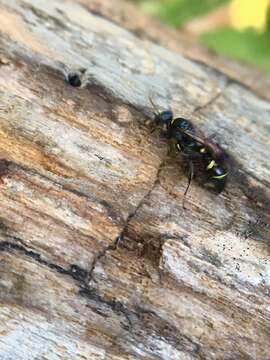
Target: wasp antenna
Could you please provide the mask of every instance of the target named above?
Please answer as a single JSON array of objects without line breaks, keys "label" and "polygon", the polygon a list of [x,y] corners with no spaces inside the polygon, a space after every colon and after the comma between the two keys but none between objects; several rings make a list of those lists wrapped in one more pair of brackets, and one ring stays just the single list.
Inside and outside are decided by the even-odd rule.
[{"label": "wasp antenna", "polygon": [[150,94],[149,93],[148,97],[151,105],[154,111],[154,114],[157,115],[160,113],[152,98]]},{"label": "wasp antenna", "polygon": [[186,196],[188,192],[190,186],[194,175],[194,166],[192,162],[190,160],[189,163],[189,172],[188,183],[185,190],[183,197],[183,200],[182,205],[183,209],[186,209],[185,204]]}]

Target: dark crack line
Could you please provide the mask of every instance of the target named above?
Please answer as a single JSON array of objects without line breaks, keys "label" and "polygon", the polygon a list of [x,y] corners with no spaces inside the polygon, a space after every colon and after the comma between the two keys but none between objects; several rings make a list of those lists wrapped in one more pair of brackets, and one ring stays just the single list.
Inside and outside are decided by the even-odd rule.
[{"label": "dark crack line", "polygon": [[224,93],[232,83],[233,82],[229,79],[227,79],[223,88],[215,94],[212,98],[208,100],[205,104],[197,106],[192,112],[192,116],[193,115],[198,112],[214,104]]},{"label": "dark crack line", "polygon": [[[0,242],[0,252],[5,252],[10,253],[21,254],[31,259],[37,263],[43,265],[60,274],[70,277],[78,283],[79,287],[79,295],[88,301],[88,306],[91,310],[91,302],[93,302],[97,308],[92,309],[101,315],[99,316],[104,316],[102,309],[103,306],[111,311],[118,316],[123,316],[126,320],[126,324],[120,323],[124,330],[129,331],[134,331],[134,337],[141,336],[141,327],[143,326],[146,332],[146,336],[149,335],[149,328],[144,321],[144,316],[147,315],[153,317],[153,321],[163,322],[163,319],[154,311],[145,309],[140,306],[135,306],[133,310],[129,308],[120,301],[113,299],[109,300],[100,295],[97,290],[88,286],[86,282],[88,272],[76,265],[71,264],[68,269],[45,259],[37,252],[28,249],[24,246],[17,244],[11,241],[19,241],[23,244],[23,240],[15,237],[10,237],[9,241],[4,241]],[[196,343],[191,339],[180,333],[178,335],[178,330],[171,324],[165,321],[165,323],[160,325],[161,326],[162,336],[172,345],[177,347],[185,348],[190,352],[196,353],[198,354],[200,350],[200,345]],[[132,320],[138,322],[139,329],[137,331]],[[100,306],[102,310],[98,310]]]},{"label": "dark crack line", "polygon": [[[0,252],[5,252],[3,251],[9,252],[14,251],[24,255],[32,259],[36,262],[45,266],[61,274],[67,275],[71,277],[75,280],[82,283],[86,275],[86,271],[75,264],[71,264],[68,270],[52,262],[46,260],[37,252],[29,250],[25,246],[14,243],[10,241],[2,241],[0,244]],[[12,237],[12,241],[13,240],[22,244],[24,243],[23,240],[16,237]]]},{"label": "dark crack line", "polygon": [[[14,251],[24,255],[32,259],[36,262],[45,266],[59,273],[70,277],[79,283],[80,289],[79,294],[90,299],[96,298],[98,297],[99,301],[111,308],[114,311],[121,312],[127,321],[129,331],[132,327],[131,317],[129,314],[129,310],[125,308],[121,302],[114,300],[109,301],[104,299],[97,295],[89,285],[93,278],[93,273],[98,262],[104,257],[105,257],[108,251],[114,251],[117,249],[119,242],[123,240],[126,231],[130,222],[136,215],[145,202],[151,195],[156,186],[159,182],[159,176],[165,162],[162,160],[157,171],[155,180],[150,189],[140,201],[133,212],[129,214],[120,233],[116,238],[113,243],[103,249],[94,259],[89,271],[85,270],[74,264],[70,265],[68,269],[66,269],[54,263],[48,261],[42,258],[41,254],[31,250],[28,250],[23,240],[16,237],[10,237],[10,239],[18,243],[14,243],[10,241],[6,241],[0,242],[0,251],[8,251],[6,252]],[[24,170],[31,171],[36,174],[49,180],[66,190],[70,191],[79,196],[88,197],[81,193],[65,187],[60,183],[37,172],[14,163],[14,166]]]},{"label": "dark crack line", "polygon": [[213,71],[218,75],[220,75],[224,77],[230,84],[234,84],[239,86],[244,89],[256,96],[256,97],[265,101],[269,101],[269,97],[265,96],[260,92],[251,86],[252,85],[245,84],[236,78],[230,75],[218,68],[201,60],[193,58],[192,56],[187,56],[186,54],[186,56],[190,61],[200,65],[204,67],[208,68]]},{"label": "dark crack line", "polygon": [[116,300],[107,300],[102,297],[98,294],[94,288],[87,287],[83,287],[78,291],[81,296],[86,298],[97,303],[100,303],[112,309],[115,313],[119,315],[123,315],[127,321],[128,325],[127,327],[125,326],[126,331],[127,330],[131,330],[133,326],[131,319],[131,317],[137,316],[136,314],[123,305],[120,301]]},{"label": "dark crack line", "polygon": [[160,179],[159,181],[160,174],[165,163],[164,159],[160,164],[156,174],[156,178],[151,187],[143,197],[140,201],[136,207],[128,216],[119,235],[116,238],[112,244],[108,246],[100,252],[99,253],[94,259],[88,274],[87,280],[87,284],[89,284],[93,279],[93,274],[95,270],[95,268],[99,261],[104,257],[105,257],[108,251],[113,251],[117,250],[119,243],[124,241],[124,237],[129,225],[132,220],[137,214],[138,212],[145,203],[150,197],[155,188],[159,183]]},{"label": "dark crack line", "polygon": [[98,254],[94,259],[92,263],[91,267],[86,278],[86,283],[89,284],[93,279],[93,273],[98,262],[104,257],[105,257],[107,252],[110,251],[114,251],[116,250],[121,239],[120,236],[117,236],[113,243],[106,247],[101,251]]},{"label": "dark crack line", "polygon": [[143,197],[133,212],[129,214],[120,234],[119,237],[121,241],[124,240],[124,236],[130,223],[132,220],[134,218],[145,203],[151,196],[152,193],[156,187],[160,182],[160,174],[166,162],[166,160],[163,160],[160,164],[156,174],[155,180],[153,183],[151,187],[148,191]]},{"label": "dark crack line", "polygon": [[[100,303],[106,306],[110,309],[117,314],[122,314],[125,318],[127,320],[128,326],[125,326],[126,331],[132,328],[131,316],[136,316],[136,314],[123,305],[120,301],[114,300],[108,300],[98,295],[95,289],[91,289],[88,284],[87,281],[89,274],[86,270],[74,264],[69,265],[69,268],[67,269],[59,265],[42,258],[41,254],[32,250],[28,250],[25,246],[14,243],[11,241],[2,241],[0,244],[0,252],[6,252],[11,253],[13,252],[21,254],[33,260],[37,263],[45,266],[52,270],[53,270],[62,275],[65,275],[70,277],[78,283],[79,287],[79,295],[85,297],[94,302],[98,304]],[[10,240],[19,241],[20,243],[24,243],[23,240],[13,236]]]}]

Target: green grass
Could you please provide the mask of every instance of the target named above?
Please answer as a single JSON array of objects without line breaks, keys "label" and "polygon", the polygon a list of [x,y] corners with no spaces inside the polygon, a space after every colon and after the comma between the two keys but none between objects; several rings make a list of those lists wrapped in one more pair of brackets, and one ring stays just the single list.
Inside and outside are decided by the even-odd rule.
[{"label": "green grass", "polygon": [[261,35],[250,29],[242,32],[228,28],[217,31],[203,34],[199,41],[209,48],[219,53],[257,66],[270,74],[270,32],[266,32]]},{"label": "green grass", "polygon": [[206,14],[215,8],[220,5],[228,2],[228,0],[134,0],[134,2],[137,2],[142,9],[144,11],[159,18],[162,21],[172,26],[179,27],[196,16],[200,16]]},{"label": "green grass", "polygon": [[[258,34],[252,30],[248,30],[240,32],[229,28],[203,34],[198,40],[207,47],[219,53],[254,65],[269,73],[270,73],[270,9],[269,7],[268,26],[269,31],[263,34]],[[198,16],[202,16],[206,14],[210,11],[223,4],[229,2],[229,0],[131,0],[136,3],[146,12],[157,17],[162,21],[174,27],[181,27],[187,22]]]}]

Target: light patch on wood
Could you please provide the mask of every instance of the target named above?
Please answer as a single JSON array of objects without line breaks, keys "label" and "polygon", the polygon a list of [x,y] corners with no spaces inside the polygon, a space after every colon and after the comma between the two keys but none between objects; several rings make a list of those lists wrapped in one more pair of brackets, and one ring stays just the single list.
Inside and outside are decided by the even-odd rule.
[{"label": "light patch on wood", "polygon": [[16,15],[6,9],[1,7],[0,10],[0,15],[1,31],[10,36],[13,40],[25,45],[25,47],[30,48],[34,51],[52,57],[54,56],[54,52],[48,47],[41,43],[41,40],[34,37],[32,33],[30,33],[20,16]]},{"label": "light patch on wood", "polygon": [[24,360],[28,360],[38,358],[61,360],[66,360],[75,359],[82,360],[86,359],[101,360],[106,360],[106,353],[104,350],[85,342],[78,343],[79,339],[68,335],[69,326],[63,327],[60,322],[54,322],[48,321],[43,317],[37,315],[35,324],[30,317],[22,313],[21,315],[17,312],[19,316],[18,320],[9,319],[9,309],[2,305],[0,312],[0,319],[2,320],[0,324],[0,349],[1,360],[17,359]]}]

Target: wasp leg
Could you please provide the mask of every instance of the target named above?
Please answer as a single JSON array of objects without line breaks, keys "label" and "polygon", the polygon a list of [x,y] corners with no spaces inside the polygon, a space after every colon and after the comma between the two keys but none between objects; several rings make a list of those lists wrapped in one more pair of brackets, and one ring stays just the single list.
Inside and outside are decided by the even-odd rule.
[{"label": "wasp leg", "polygon": [[166,137],[171,141],[167,142],[169,143],[169,147],[168,151],[167,156],[171,156],[173,157],[178,156],[179,152],[183,152],[182,151],[181,147],[177,144],[178,143],[173,140],[175,139],[169,139],[169,137]]},{"label": "wasp leg", "polygon": [[175,153],[175,147],[170,141],[169,146],[169,147],[168,151],[167,156],[173,156]]},{"label": "wasp leg", "polygon": [[149,100],[153,110],[154,110],[154,115],[159,115],[160,112],[159,111],[157,107],[152,98],[151,94],[149,94],[148,97]]},{"label": "wasp leg", "polygon": [[157,126],[153,125],[155,126],[152,126],[152,129],[151,127],[150,132],[151,134],[158,130]]},{"label": "wasp leg", "polygon": [[153,123],[151,130],[150,128],[150,132],[151,134],[155,132],[155,131],[159,131],[161,137],[163,137],[167,138],[167,132],[163,131],[161,127],[154,124]]},{"label": "wasp leg", "polygon": [[150,129],[150,132],[151,134],[155,132],[155,131],[159,131],[159,134],[161,138],[170,139],[170,137],[167,130],[164,130],[161,126],[153,124]]},{"label": "wasp leg", "polygon": [[185,201],[187,193],[189,189],[191,183],[194,176],[194,165],[192,161],[190,161],[188,162],[189,168],[189,170],[188,183],[185,190],[183,197],[183,201],[182,203],[183,209],[186,209],[185,205]]}]

